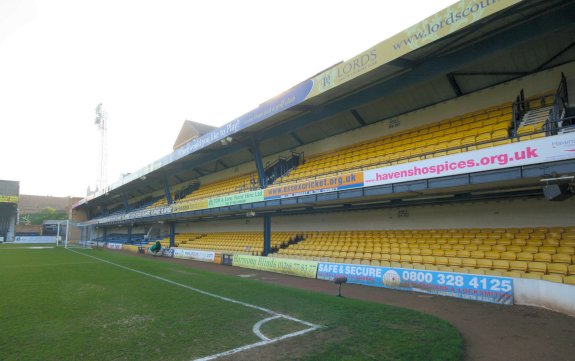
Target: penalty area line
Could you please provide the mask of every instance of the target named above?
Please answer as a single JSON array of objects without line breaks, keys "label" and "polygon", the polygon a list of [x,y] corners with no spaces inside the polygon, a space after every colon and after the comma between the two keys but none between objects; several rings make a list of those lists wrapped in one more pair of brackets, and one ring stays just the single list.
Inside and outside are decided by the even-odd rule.
[{"label": "penalty area line", "polygon": [[[288,338],[299,336],[309,332],[314,331],[322,327],[322,326],[279,313],[269,309],[211,293],[200,289],[176,282],[166,278],[151,274],[135,269],[112,262],[111,261],[66,248],[68,251],[106,263],[132,272],[190,290],[204,295],[264,312],[273,316],[257,322],[252,330],[262,341],[255,343],[242,346],[237,348],[201,358],[193,359],[196,361],[206,361],[248,350],[258,347],[284,340]],[[295,332],[271,339],[269,339],[261,334],[259,327],[264,323],[278,318],[283,318],[308,326],[306,329]]]}]

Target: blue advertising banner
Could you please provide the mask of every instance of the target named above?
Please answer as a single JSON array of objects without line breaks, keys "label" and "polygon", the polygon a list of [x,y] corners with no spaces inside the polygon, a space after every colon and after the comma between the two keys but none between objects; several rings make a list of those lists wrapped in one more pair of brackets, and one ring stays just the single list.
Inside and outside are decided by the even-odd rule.
[{"label": "blue advertising banner", "polygon": [[336,277],[346,276],[348,283],[360,284],[370,286],[389,288],[433,294],[493,303],[509,305],[513,305],[513,282],[511,278],[502,277],[423,270],[379,267],[375,266],[328,263],[318,263],[317,279],[332,281]]}]

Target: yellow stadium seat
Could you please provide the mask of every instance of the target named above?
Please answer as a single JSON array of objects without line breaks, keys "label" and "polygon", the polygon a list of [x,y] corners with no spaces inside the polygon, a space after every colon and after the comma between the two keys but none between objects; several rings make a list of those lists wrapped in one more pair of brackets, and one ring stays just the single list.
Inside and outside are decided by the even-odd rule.
[{"label": "yellow stadium seat", "polygon": [[522,273],[521,276],[522,278],[533,279],[539,280],[542,279],[543,273],[537,272],[529,272],[527,273]]},{"label": "yellow stadium seat", "polygon": [[473,258],[480,259],[485,258],[485,252],[483,251],[471,251],[470,253],[470,257]]},{"label": "yellow stadium seat", "polygon": [[523,251],[523,253],[533,253],[531,254],[539,253],[538,248],[537,246],[531,246],[527,245],[522,247]]},{"label": "yellow stadium seat", "polygon": [[488,259],[497,260],[495,259],[500,259],[500,254],[499,252],[491,251],[487,251],[489,252],[485,252],[485,258]]},{"label": "yellow stadium seat", "polygon": [[462,266],[470,268],[475,268],[477,265],[477,259],[473,258],[462,258]]},{"label": "yellow stadium seat", "polygon": [[452,267],[461,267],[462,263],[462,259],[458,257],[449,257],[448,260],[448,265]]},{"label": "yellow stadium seat", "polygon": [[478,259],[477,262],[477,267],[481,268],[485,268],[490,269],[493,267],[493,260],[491,259]]},{"label": "yellow stadium seat", "polygon": [[570,264],[571,262],[571,256],[567,254],[559,253],[552,255],[552,259],[553,263],[561,263]]},{"label": "yellow stadium seat", "polygon": [[565,284],[574,285],[575,285],[575,275],[572,275],[565,277],[563,281],[564,281]]},{"label": "yellow stadium seat", "polygon": [[556,248],[557,253],[560,254],[575,255],[575,247],[574,247],[561,246]]},{"label": "yellow stadium seat", "polygon": [[531,272],[539,272],[543,273],[543,274],[547,272],[547,263],[543,262],[528,262],[528,271]]},{"label": "yellow stadium seat", "polygon": [[568,265],[564,263],[549,263],[547,266],[547,271],[552,274],[556,274],[567,275],[568,273]]},{"label": "yellow stadium seat", "polygon": [[521,272],[515,271],[504,271],[503,274],[504,277],[508,277],[519,278],[521,277]]},{"label": "yellow stadium seat", "polygon": [[517,253],[517,255],[516,259],[519,261],[533,261],[533,255],[532,253],[524,252],[519,252],[521,253]]},{"label": "yellow stadium seat", "polygon": [[448,258],[443,256],[436,256],[435,259],[435,264],[439,266],[439,265],[446,266],[448,263]]},{"label": "yellow stadium seat", "polygon": [[493,260],[493,268],[495,269],[504,270],[506,271],[510,269],[510,263],[508,260],[504,260],[496,259],[497,260]]},{"label": "yellow stadium seat", "polygon": [[484,269],[480,269],[470,268],[468,272],[468,273],[472,274],[481,275],[485,275],[485,271]]},{"label": "yellow stadium seat", "polygon": [[564,279],[564,276],[557,274],[547,274],[549,275],[544,275],[543,274],[542,279],[546,281],[559,283],[563,283]]},{"label": "yellow stadium seat", "polygon": [[470,257],[470,251],[466,250],[458,250],[456,254],[456,256],[462,258],[466,258]]},{"label": "yellow stadium seat", "polygon": [[499,270],[492,270],[486,269],[485,271],[485,275],[496,276],[503,276],[503,271]]},{"label": "yellow stadium seat", "polygon": [[509,262],[510,268],[509,266],[510,270],[520,271],[521,272],[527,272],[528,267],[528,263],[524,261],[511,261]]},{"label": "yellow stadium seat", "polygon": [[556,253],[557,253],[557,248],[552,246],[542,246],[540,247],[539,248],[539,253],[546,253],[552,255]]},{"label": "yellow stadium seat", "polygon": [[538,253],[534,254],[534,261],[537,262],[546,262],[548,263],[552,261],[551,256],[550,254],[546,253]]}]

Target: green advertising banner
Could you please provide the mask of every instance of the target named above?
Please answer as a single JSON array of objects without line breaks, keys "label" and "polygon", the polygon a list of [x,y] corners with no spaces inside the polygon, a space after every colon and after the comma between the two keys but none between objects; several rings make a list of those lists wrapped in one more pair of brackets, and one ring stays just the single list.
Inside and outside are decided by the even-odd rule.
[{"label": "green advertising banner", "polygon": [[264,194],[263,190],[254,191],[229,195],[218,197],[210,198],[208,202],[208,208],[227,206],[249,203],[259,202],[264,200]]},{"label": "green advertising banner", "polygon": [[246,268],[273,272],[286,274],[309,278],[316,278],[318,262],[314,261],[310,261],[289,259],[242,255],[234,255],[232,265],[234,266]]}]

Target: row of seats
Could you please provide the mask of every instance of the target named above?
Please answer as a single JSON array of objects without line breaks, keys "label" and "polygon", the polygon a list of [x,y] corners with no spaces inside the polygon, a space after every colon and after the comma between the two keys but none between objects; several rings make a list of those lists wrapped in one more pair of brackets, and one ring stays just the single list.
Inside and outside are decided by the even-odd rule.
[{"label": "row of seats", "polygon": [[206,184],[202,184],[199,189],[189,194],[185,197],[179,200],[178,202],[183,202],[219,196],[229,194],[239,193],[251,191],[259,188],[259,182],[257,173],[250,173]]},{"label": "row of seats", "polygon": [[300,242],[281,249],[272,256],[279,257],[319,260],[332,262],[377,265],[387,265],[392,263],[398,267],[416,268],[435,267],[455,267],[458,271],[466,271],[458,268],[476,269],[509,275],[504,272],[517,272],[521,277],[553,279],[558,282],[571,275],[575,275],[575,227],[537,227],[531,228],[464,229],[434,230],[354,231],[312,232],[304,233],[304,240]]},{"label": "row of seats", "polygon": [[[185,248],[214,251],[223,251],[234,254],[244,254],[261,255],[264,249],[263,246],[264,241],[262,232],[221,232],[215,233],[203,234],[184,243],[181,243],[177,246]],[[276,232],[271,235],[270,244],[271,248],[278,248],[286,245],[296,237],[298,233],[292,232]]]},{"label": "row of seats", "polygon": [[292,171],[286,176],[282,178],[282,182],[287,182],[314,176],[325,173],[336,173],[349,171],[353,169],[388,163],[394,164],[420,160],[425,158],[461,152],[463,147],[469,150],[475,149],[480,146],[485,147],[510,143],[508,130],[511,126],[512,120],[512,107],[510,103],[501,105],[411,129],[383,137],[341,148],[329,153],[309,158],[305,164]]},{"label": "row of seats", "polygon": [[510,139],[508,130],[512,127],[512,108],[511,103],[501,105],[441,121],[433,124],[411,129],[395,134],[341,148],[328,153],[309,158],[305,164],[292,171],[280,180],[284,182],[291,182],[324,174],[343,173],[385,164],[393,165],[430,158],[437,157],[512,143],[514,141],[520,141],[538,138],[546,134],[539,132],[523,132],[520,138]]}]

